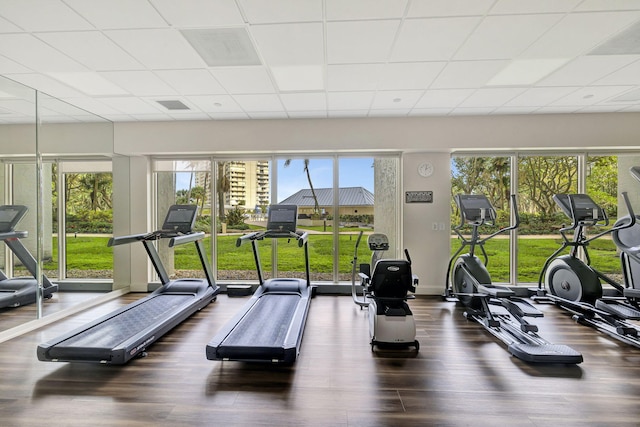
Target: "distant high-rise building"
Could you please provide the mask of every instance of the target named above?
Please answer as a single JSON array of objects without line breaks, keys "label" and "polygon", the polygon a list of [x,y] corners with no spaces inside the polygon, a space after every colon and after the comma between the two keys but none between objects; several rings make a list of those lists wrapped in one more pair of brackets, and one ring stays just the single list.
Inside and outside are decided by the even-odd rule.
[{"label": "distant high-rise building", "polygon": [[[227,161],[218,163],[223,169],[224,176],[229,180],[229,191],[225,193],[225,210],[232,209],[237,206],[252,211],[257,207],[270,205],[270,192],[269,161]],[[210,186],[212,181],[207,173],[201,173],[196,174],[196,186],[204,187],[208,196],[210,193]]]}]

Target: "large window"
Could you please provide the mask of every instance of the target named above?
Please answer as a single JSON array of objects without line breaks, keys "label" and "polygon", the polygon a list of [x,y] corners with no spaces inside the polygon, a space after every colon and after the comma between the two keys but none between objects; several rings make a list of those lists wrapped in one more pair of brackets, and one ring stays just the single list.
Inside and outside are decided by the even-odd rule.
[{"label": "large window", "polygon": [[[395,156],[360,156],[302,157],[289,156],[266,158],[224,158],[155,160],[154,164],[158,223],[170,203],[197,203],[201,206],[198,229],[216,237],[211,242],[207,236],[205,243],[215,256],[212,263],[217,280],[256,283],[255,263],[250,247],[236,247],[236,241],[242,234],[266,228],[267,209],[273,202],[298,205],[298,228],[309,232],[309,250],[312,280],[316,283],[331,283],[349,281],[355,240],[360,230],[365,234],[361,248],[360,262],[364,262],[372,253],[367,250],[366,236],[374,231],[388,234],[391,244],[390,257],[402,256],[398,247],[399,237],[398,180],[399,158]],[[284,239],[258,242],[264,277],[302,277],[304,273],[304,253],[297,245]],[[179,261],[177,250],[175,254],[166,252],[163,258],[175,276],[198,274],[199,264]]]}]

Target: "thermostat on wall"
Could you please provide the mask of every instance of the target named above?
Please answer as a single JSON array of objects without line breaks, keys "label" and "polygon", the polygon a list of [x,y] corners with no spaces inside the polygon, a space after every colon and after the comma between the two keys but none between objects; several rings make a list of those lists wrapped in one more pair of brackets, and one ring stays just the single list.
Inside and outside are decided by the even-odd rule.
[{"label": "thermostat on wall", "polygon": [[433,203],[433,191],[405,191],[405,203]]}]

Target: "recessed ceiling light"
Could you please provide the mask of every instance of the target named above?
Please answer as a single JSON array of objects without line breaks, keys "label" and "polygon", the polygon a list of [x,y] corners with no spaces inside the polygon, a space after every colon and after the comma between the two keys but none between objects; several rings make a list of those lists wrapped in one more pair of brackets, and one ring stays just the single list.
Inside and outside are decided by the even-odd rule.
[{"label": "recessed ceiling light", "polygon": [[88,95],[94,96],[127,95],[128,92],[95,72],[49,72],[48,75],[64,83],[69,86],[79,90]]},{"label": "recessed ceiling light", "polygon": [[243,28],[220,28],[216,29],[189,29],[181,30],[182,34],[185,38],[202,58],[209,67],[221,66],[261,65],[258,55],[248,35],[247,31]]},{"label": "recessed ceiling light", "polygon": [[640,54],[640,21],[639,21],[624,31],[611,38],[588,53],[588,55],[625,55]]},{"label": "recessed ceiling light", "polygon": [[570,58],[549,58],[547,59],[530,59],[514,60],[493,77],[487,84],[487,86],[509,86],[528,85],[533,84],[565,64]]},{"label": "recessed ceiling light", "polygon": [[398,103],[402,101],[402,99],[400,98],[394,98],[393,101],[394,103]]},{"label": "recessed ceiling light", "polygon": [[216,107],[222,107],[222,103],[218,102],[215,102],[214,105]]}]

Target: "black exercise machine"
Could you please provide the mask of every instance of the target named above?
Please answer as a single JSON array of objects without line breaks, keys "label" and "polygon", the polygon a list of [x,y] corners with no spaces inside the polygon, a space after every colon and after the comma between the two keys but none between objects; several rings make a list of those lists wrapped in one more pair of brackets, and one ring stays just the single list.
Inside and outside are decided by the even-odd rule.
[{"label": "black exercise machine", "polygon": [[[268,212],[267,231],[254,232],[238,238],[236,246],[251,242],[259,283],[257,290],[239,313],[234,316],[226,325],[222,327],[206,347],[206,357],[210,360],[233,360],[257,362],[266,362],[290,364],[294,363],[299,353],[311,299],[315,288],[311,286],[310,279],[307,233],[297,230],[297,205],[271,205]],[[300,247],[304,248],[306,279],[292,278],[275,278],[264,280],[257,243],[265,238],[294,239]]]},{"label": "black exercise machine", "polygon": [[[538,335],[538,327],[528,322],[525,317],[542,317],[543,313],[522,298],[516,297],[514,291],[505,286],[497,286],[493,284],[487,268],[488,258],[484,245],[489,239],[518,227],[519,219],[515,195],[511,195],[511,203],[516,219],[515,224],[498,230],[483,238],[479,234],[480,227],[495,225],[497,213],[485,195],[456,195],[455,200],[461,216],[461,223],[453,229],[461,242],[461,246],[451,258],[448,265],[444,297],[448,300],[461,302],[466,308],[465,317],[478,323],[486,330],[507,345],[508,351],[517,358],[533,363],[552,363],[577,364],[583,361],[582,355],[570,347],[563,345],[551,344]],[[460,231],[466,225],[472,226],[471,236],[468,240]],[[482,251],[484,263],[475,253],[476,248]],[[469,248],[468,253],[460,255],[465,247]]]},{"label": "black exercise machine", "polygon": [[[636,218],[626,192],[622,192],[622,196],[630,215],[621,218],[610,228],[587,238],[586,231],[588,227],[605,227],[610,223],[606,212],[586,194],[559,194],[554,196],[554,200],[571,220],[571,225],[559,230],[564,243],[546,261],[540,274],[537,291],[531,298],[540,302],[551,302],[573,314],[573,319],[580,324],[590,326],[611,337],[636,347],[640,347],[640,327],[632,321],[640,320],[640,309],[638,305],[640,285],[634,281],[637,258],[637,247],[640,243]],[[592,266],[587,246],[592,241],[610,233],[619,249],[626,286],[615,281]],[[602,282],[609,284],[609,295],[605,295]],[[573,230],[573,237],[570,241],[565,234]],[[570,253],[559,256],[566,248],[570,248]],[[583,251],[585,262],[579,256],[579,248]]]},{"label": "black exercise machine", "polygon": [[[36,261],[29,251],[25,248],[20,239],[28,236],[28,231],[16,231],[15,227],[26,214],[28,210],[27,206],[17,205],[2,205],[0,209],[0,238],[33,277],[21,277],[9,278],[0,269],[0,308],[16,307],[36,302],[36,297],[38,289],[36,266]],[[53,283],[42,273],[42,298],[49,299],[58,290],[58,286]]]},{"label": "black exercise machine", "polygon": [[[149,295],[83,326],[38,346],[37,357],[42,361],[95,362],[110,364],[124,364],[133,358],[146,355],[146,349],[165,334],[186,319],[216,299],[220,289],[214,282],[208,260],[202,242],[205,233],[191,231],[196,220],[197,205],[173,205],[169,209],[162,229],[149,233],[111,238],[108,245],[113,246],[138,242],[142,242],[161,282],[161,286]],[[189,243],[194,243],[205,274],[205,279],[170,279],[162,263],[154,242],[161,239],[169,239],[168,247]]]}]

